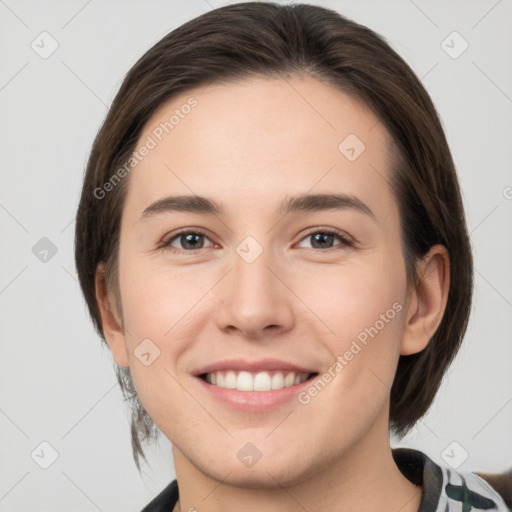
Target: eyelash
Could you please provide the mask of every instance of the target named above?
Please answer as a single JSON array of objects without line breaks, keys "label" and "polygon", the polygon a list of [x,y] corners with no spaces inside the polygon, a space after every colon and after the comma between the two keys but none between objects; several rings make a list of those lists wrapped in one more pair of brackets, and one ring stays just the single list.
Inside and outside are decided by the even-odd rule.
[{"label": "eyelash", "polygon": [[[338,250],[344,247],[352,247],[355,245],[354,241],[341,232],[332,228],[326,228],[318,227],[310,231],[300,239],[299,243],[315,234],[332,235],[337,238],[341,243],[333,247],[325,249],[311,247],[310,249],[324,253]],[[180,253],[193,253],[198,251],[209,247],[190,250],[180,249],[171,246],[172,242],[184,235],[192,234],[205,236],[210,242],[215,243],[209,239],[208,235],[199,228],[193,230],[189,228],[174,233],[171,237],[164,239],[158,248]]]}]

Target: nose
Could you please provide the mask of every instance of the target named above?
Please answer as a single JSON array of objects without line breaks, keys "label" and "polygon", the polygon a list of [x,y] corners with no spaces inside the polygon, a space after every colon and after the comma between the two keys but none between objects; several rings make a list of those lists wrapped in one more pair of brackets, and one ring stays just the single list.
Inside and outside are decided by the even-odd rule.
[{"label": "nose", "polygon": [[294,324],[293,303],[293,294],[286,284],[286,279],[279,275],[278,267],[266,258],[264,251],[261,256],[254,261],[249,263],[235,253],[234,258],[234,267],[222,281],[217,291],[218,299],[215,320],[218,328],[225,332],[237,334],[252,340],[263,339],[281,334],[293,328]]}]

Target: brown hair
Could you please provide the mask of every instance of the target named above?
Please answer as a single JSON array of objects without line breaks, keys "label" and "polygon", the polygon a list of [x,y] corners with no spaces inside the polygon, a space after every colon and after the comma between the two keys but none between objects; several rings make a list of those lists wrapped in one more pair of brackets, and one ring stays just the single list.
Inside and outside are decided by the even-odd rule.
[{"label": "brown hair", "polygon": [[[409,282],[418,283],[414,264],[435,244],[443,244],[449,252],[451,281],[445,316],[427,347],[417,355],[401,356],[391,391],[390,428],[400,437],[429,409],[446,370],[457,352],[467,327],[472,295],[472,258],[462,201],[453,161],[436,109],[422,84],[402,58],[379,35],[331,10],[304,4],[248,3],[236,4],[213,10],[186,23],[168,34],[144,54],[127,74],[94,142],[87,166],[76,222],[75,255],[79,280],[97,332],[104,338],[95,292],[95,274],[99,265],[105,265],[105,280],[121,312],[116,266],[118,255],[120,223],[128,178],[123,179],[99,200],[97,192],[129,158],[146,123],[159,106],[186,90],[211,83],[254,76],[281,77],[291,74],[306,75],[324,81],[361,100],[375,113],[391,135],[390,151],[394,158],[392,185],[399,205],[402,227],[402,244]],[[136,464],[143,453],[141,442],[152,438],[156,429],[139,401],[128,369],[116,367],[119,382],[132,407],[132,443]]]}]

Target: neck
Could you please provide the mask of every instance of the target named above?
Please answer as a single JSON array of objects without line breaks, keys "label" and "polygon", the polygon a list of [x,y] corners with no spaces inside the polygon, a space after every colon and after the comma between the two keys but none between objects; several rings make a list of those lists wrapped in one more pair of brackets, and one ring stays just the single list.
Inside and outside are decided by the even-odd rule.
[{"label": "neck", "polygon": [[201,471],[190,462],[178,448],[174,447],[173,452],[180,497],[180,508],[181,512],[198,510],[212,512],[222,512],[228,510],[239,510],[245,512],[254,512],[264,510],[268,512],[295,512],[301,510],[312,512],[318,512],[327,510],[345,512],[379,512],[383,510],[394,510],[402,512],[418,512],[421,495],[421,488],[415,486],[402,475],[393,460],[386,422],[384,436],[380,428],[367,435],[341,457],[313,470],[307,475],[284,484],[276,480],[272,486],[254,483],[251,487],[230,484],[229,474],[218,479]]}]

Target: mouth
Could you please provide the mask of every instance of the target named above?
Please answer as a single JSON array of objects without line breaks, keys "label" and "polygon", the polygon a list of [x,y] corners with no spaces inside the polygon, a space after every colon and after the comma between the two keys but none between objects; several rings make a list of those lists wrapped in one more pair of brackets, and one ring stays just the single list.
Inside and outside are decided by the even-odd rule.
[{"label": "mouth", "polygon": [[239,358],[215,362],[197,369],[193,374],[209,397],[218,403],[241,412],[260,412],[267,411],[296,399],[301,390],[310,385],[310,381],[320,374],[316,369],[298,365],[284,360],[272,359],[248,360]]},{"label": "mouth", "polygon": [[285,388],[290,388],[301,384],[317,376],[317,372],[308,373],[295,371],[283,370],[241,371],[233,369],[232,370],[216,371],[203,373],[198,376],[207,383],[213,386],[226,389],[230,389],[245,392],[268,392]]}]

